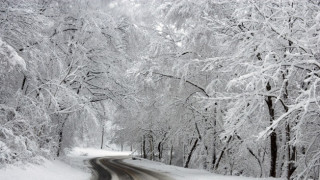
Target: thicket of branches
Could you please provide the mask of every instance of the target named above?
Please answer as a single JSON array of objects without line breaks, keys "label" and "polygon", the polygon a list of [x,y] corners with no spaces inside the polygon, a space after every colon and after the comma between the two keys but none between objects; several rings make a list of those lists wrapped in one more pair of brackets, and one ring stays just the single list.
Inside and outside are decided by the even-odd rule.
[{"label": "thicket of branches", "polygon": [[21,0],[17,1],[4,0],[0,2],[0,102],[0,166],[18,161],[27,161],[36,159],[40,156],[50,157],[59,156],[64,153],[65,148],[76,146],[103,146],[104,124],[110,117],[106,112],[108,108],[119,107],[130,87],[130,83],[126,81],[122,73],[128,65],[126,20],[119,17],[117,20],[90,5],[89,1],[69,1]]},{"label": "thicket of branches", "polygon": [[[320,7],[318,1],[217,1],[213,0],[203,1],[182,0],[176,1],[138,1],[139,6],[133,6],[132,12],[143,12],[134,16],[133,20],[149,39],[149,43],[140,58],[128,72],[136,75],[139,103],[138,110],[123,113],[131,113],[131,118],[121,115],[116,119],[119,126],[123,128],[118,135],[119,141],[124,141],[133,146],[146,158],[180,166],[201,168],[219,173],[260,177],[285,177],[289,179],[319,179],[319,143],[320,138],[319,83],[320,62],[319,55],[319,13]],[[115,7],[132,6],[115,2]]]},{"label": "thicket of branches", "polygon": [[319,93],[320,53],[319,48],[320,8],[318,0],[298,1],[281,0],[253,1],[180,0],[94,1],[49,1],[45,0],[13,1],[2,0],[0,6],[0,105],[0,163],[4,164],[41,155],[50,157],[62,155],[64,148],[80,145],[104,147],[105,120],[113,120],[115,127],[114,143],[129,146],[145,158],[185,167],[200,168],[217,173],[261,177],[284,177],[291,179],[319,179],[320,105]]}]

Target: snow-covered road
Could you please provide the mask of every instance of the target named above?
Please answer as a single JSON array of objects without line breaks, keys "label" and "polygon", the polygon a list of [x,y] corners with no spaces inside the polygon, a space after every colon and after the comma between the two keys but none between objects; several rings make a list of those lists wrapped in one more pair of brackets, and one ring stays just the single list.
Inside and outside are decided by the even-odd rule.
[{"label": "snow-covered road", "polygon": [[145,179],[152,180],[173,180],[173,179],[161,173],[149,170],[139,167],[123,162],[123,160],[130,158],[127,156],[117,156],[115,157],[111,157],[95,158],[90,160],[90,164],[91,164],[93,169],[96,173],[95,174],[96,178],[94,179],[103,180],[141,180]]}]

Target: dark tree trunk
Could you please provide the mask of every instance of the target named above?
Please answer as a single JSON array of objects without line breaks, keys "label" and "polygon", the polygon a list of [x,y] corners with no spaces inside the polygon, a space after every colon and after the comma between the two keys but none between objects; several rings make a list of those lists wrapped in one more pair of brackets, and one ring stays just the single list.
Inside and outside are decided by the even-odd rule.
[{"label": "dark tree trunk", "polygon": [[27,78],[25,74],[22,82],[21,89],[22,91],[24,89]]},{"label": "dark tree trunk", "polygon": [[169,165],[173,164],[172,163],[172,159],[173,151],[173,146],[172,144],[170,150],[170,154]]},{"label": "dark tree trunk", "polygon": [[[288,162],[287,171],[287,179],[290,180],[292,175],[296,168],[295,163],[296,157],[296,148],[294,145],[292,146],[289,144],[291,139],[290,136],[291,131],[290,127],[290,123],[288,121],[286,128],[287,147],[288,155],[287,153],[288,159],[286,159],[290,162]],[[287,89],[288,85],[288,81],[286,81],[285,86],[285,91],[284,98],[287,99],[288,97],[288,91]],[[289,19],[289,27],[292,34],[293,23],[294,23],[291,17]],[[290,48],[289,51],[290,53],[295,49],[292,47],[293,43],[293,42],[289,40],[288,43]],[[288,107],[285,107],[286,112],[288,111]],[[291,5],[293,8],[293,1]],[[283,74],[284,78],[282,79],[285,79],[285,77]]]},{"label": "dark tree trunk", "polygon": [[271,140],[270,145],[271,151],[270,164],[271,168],[270,166],[270,176],[272,177],[276,177],[276,170],[277,154],[277,142],[276,144],[277,138],[277,134],[274,132],[272,132],[270,136],[270,142]]},{"label": "dark tree trunk", "polygon": [[262,177],[263,169],[262,164],[258,156],[254,154],[252,150],[248,147],[247,148],[247,149],[252,156],[256,159],[259,165],[260,169],[260,177]]},{"label": "dark tree trunk", "polygon": [[63,130],[61,129],[59,133],[58,147],[57,156],[58,157],[59,157],[61,152],[60,153],[61,149],[63,134]]},{"label": "dark tree trunk", "polygon": [[216,140],[217,142],[216,134],[217,136],[216,127],[216,118],[213,123],[214,123],[213,126],[214,124],[213,131],[213,145],[212,149],[213,147],[212,154],[212,164],[211,169],[213,170],[216,163]]},{"label": "dark tree trunk", "polygon": [[59,130],[59,134],[58,147],[57,156],[58,158],[61,154],[62,142],[63,136],[63,132],[64,126],[69,116],[68,114],[67,116],[64,120],[61,125],[61,128]]},{"label": "dark tree trunk", "polygon": [[140,150],[141,154],[140,152],[140,157],[143,158],[143,141],[142,139],[141,145],[140,149],[141,148]]},{"label": "dark tree trunk", "polygon": [[[277,154],[278,149],[277,144],[277,135],[275,131],[275,129],[273,129],[273,131],[270,135],[270,173],[270,177],[276,177],[276,172]],[[272,97],[267,95],[266,100],[265,100],[268,106],[269,113],[270,119],[270,124],[272,124],[274,120],[275,116],[274,111]],[[267,91],[270,91],[271,89],[270,83],[268,82],[266,87]]]},{"label": "dark tree trunk", "polygon": [[151,155],[150,160],[154,160],[154,145],[153,136],[150,135],[149,143]]},{"label": "dark tree trunk", "polygon": [[296,147],[289,144],[290,140],[290,124],[288,123],[286,127],[287,149],[288,162],[287,171],[287,179],[290,180],[292,175],[296,168],[295,163],[296,156],[295,158],[296,152]]},{"label": "dark tree trunk", "polygon": [[101,141],[101,149],[103,149],[104,139],[104,126],[102,126],[102,130]]},{"label": "dark tree trunk", "polygon": [[147,158],[146,151],[146,147],[145,136],[143,136],[142,148],[143,152],[143,158],[146,159]]},{"label": "dark tree trunk", "polygon": [[198,140],[200,139],[196,139],[194,142],[194,143],[187,157],[186,164],[185,162],[184,168],[188,168],[189,166],[190,161],[194,151],[195,151],[195,150],[197,146]]},{"label": "dark tree trunk", "polygon": [[230,136],[227,141],[225,146],[223,148],[221,152],[220,153],[219,157],[218,157],[214,166],[214,169],[217,170],[219,166],[219,164],[226,150],[228,145],[230,142],[232,138],[232,136]]},{"label": "dark tree trunk", "polygon": [[59,157],[61,154],[62,143],[63,137],[63,130],[66,122],[69,116],[69,114],[68,114],[62,123],[61,127],[59,131],[58,147],[57,153],[57,157]]},{"label": "dark tree trunk", "polygon": [[158,151],[159,153],[158,156],[160,162],[162,158],[162,145],[160,141],[158,145]]}]

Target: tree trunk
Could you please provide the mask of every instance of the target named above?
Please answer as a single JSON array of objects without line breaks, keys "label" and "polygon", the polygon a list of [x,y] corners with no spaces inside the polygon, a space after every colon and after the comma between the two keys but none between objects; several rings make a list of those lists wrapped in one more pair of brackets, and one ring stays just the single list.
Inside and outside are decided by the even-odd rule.
[{"label": "tree trunk", "polygon": [[185,163],[184,168],[188,168],[189,166],[190,161],[194,151],[195,151],[195,150],[197,146],[198,140],[200,139],[197,138],[194,142],[194,143],[187,157],[187,159]]},{"label": "tree trunk", "polygon": [[58,147],[57,153],[57,157],[59,157],[61,154],[62,143],[63,137],[63,130],[66,122],[69,116],[69,114],[68,114],[62,123],[61,127],[59,131]]},{"label": "tree trunk", "polygon": [[288,143],[290,143],[290,125],[289,122],[286,126],[286,135],[287,151],[287,158],[288,156],[287,162],[288,160],[287,169],[287,180],[290,180],[291,178],[291,176],[295,170],[296,169],[295,162],[296,156],[295,158],[296,152],[296,147],[294,146],[292,146]]},{"label": "tree trunk", "polygon": [[272,132],[270,136],[270,146],[271,150],[270,159],[270,176],[272,177],[276,177],[276,170],[277,154],[277,134],[274,132]]},{"label": "tree trunk", "polygon": [[151,155],[150,160],[154,160],[154,146],[153,137],[150,135],[149,143]]},{"label": "tree trunk", "polygon": [[211,169],[212,170],[213,170],[216,163],[216,140],[217,142],[216,134],[217,136],[216,127],[216,119],[214,119],[213,126],[214,126],[213,129],[213,137],[212,152],[212,159],[211,164],[212,162]]},{"label": "tree trunk", "polygon": [[103,149],[104,139],[104,130],[105,128],[103,124],[102,129],[101,142],[101,149]]},{"label": "tree trunk", "polygon": [[[296,148],[295,146],[291,146],[290,143],[291,138],[290,135],[291,133],[290,124],[288,121],[286,128],[286,134],[287,152],[288,159],[287,172],[287,179],[290,180],[291,178],[291,176],[295,170],[296,169],[295,162],[296,156],[295,158],[296,152]],[[285,84],[285,91],[284,98],[287,99],[288,97],[288,91],[287,89],[288,85],[288,81],[286,81]],[[289,28],[292,34],[293,22],[294,24],[294,22],[290,16],[289,21]],[[289,47],[290,47],[289,51],[290,53],[295,49],[292,47],[293,43],[292,41],[288,41]],[[288,111],[288,107],[285,107],[286,112]],[[293,9],[293,1],[291,5]],[[284,75],[283,76],[284,78],[282,79],[286,79]],[[291,151],[292,149],[292,153]]]},{"label": "tree trunk", "polygon": [[256,159],[259,165],[260,169],[260,177],[262,177],[263,171],[262,163],[261,162],[258,156],[254,154],[252,150],[248,147],[247,148],[247,149],[252,156]]},{"label": "tree trunk", "polygon": [[169,165],[173,164],[172,163],[172,159],[173,151],[173,145],[171,145],[170,152]]},{"label": "tree trunk", "polygon": [[142,151],[143,149],[143,158],[146,159],[147,158],[146,151],[146,147],[145,136],[143,136]]},{"label": "tree trunk", "polygon": [[[273,131],[270,135],[270,172],[269,176],[272,177],[276,177],[277,154],[278,150],[277,143],[277,135],[275,131],[275,129],[273,129]],[[274,111],[272,97],[267,95],[266,100],[265,100],[268,106],[269,113],[270,119],[270,124],[272,124],[274,120]],[[270,83],[268,82],[266,87],[267,91],[270,91],[271,89]]]},{"label": "tree trunk", "polygon": [[160,162],[162,158],[162,145],[160,141],[158,145],[158,151],[159,153],[158,156]]},{"label": "tree trunk", "polygon": [[226,150],[228,145],[232,138],[232,136],[230,136],[227,141],[225,146],[223,148],[221,152],[220,153],[219,157],[218,157],[214,166],[214,169],[217,170],[220,162]]},{"label": "tree trunk", "polygon": [[60,153],[62,144],[63,132],[63,128],[62,128],[59,133],[58,147],[57,156],[58,157],[59,157],[61,152]]},{"label": "tree trunk", "polygon": [[143,137],[142,140],[140,148],[141,148],[140,151],[140,157],[143,158]]},{"label": "tree trunk", "polygon": [[24,89],[27,78],[25,74],[22,82],[21,89],[22,91]]}]

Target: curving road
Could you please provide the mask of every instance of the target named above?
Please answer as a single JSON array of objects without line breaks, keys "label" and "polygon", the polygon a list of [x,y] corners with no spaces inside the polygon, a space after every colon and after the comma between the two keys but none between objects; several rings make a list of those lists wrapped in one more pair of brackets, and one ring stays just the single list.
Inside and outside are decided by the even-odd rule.
[{"label": "curving road", "polygon": [[121,156],[123,157],[106,157],[96,158],[92,159],[89,161],[92,167],[95,176],[94,180],[172,180],[172,178],[160,173],[145,169],[123,162],[124,159],[129,159],[129,157],[125,157]]}]

